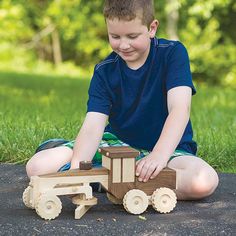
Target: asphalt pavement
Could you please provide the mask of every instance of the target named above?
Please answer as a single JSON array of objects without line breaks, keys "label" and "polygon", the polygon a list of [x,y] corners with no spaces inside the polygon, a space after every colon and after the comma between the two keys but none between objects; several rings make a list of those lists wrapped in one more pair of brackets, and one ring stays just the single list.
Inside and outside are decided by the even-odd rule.
[{"label": "asphalt pavement", "polygon": [[61,213],[56,219],[49,221],[44,220],[39,217],[34,210],[29,209],[25,207],[22,201],[22,194],[24,190],[28,185],[29,181],[26,175],[24,165],[20,165],[0,164],[0,235],[14,235],[18,236],[35,235],[94,235],[98,236],[111,235],[141,235],[146,236],[157,235],[166,235],[164,236],[174,235],[189,236],[194,235],[199,236],[236,235],[236,175],[219,173],[220,183],[215,193],[211,196],[200,201],[178,201],[176,208],[170,214],[162,214],[158,213],[151,207],[140,217],[136,215],[132,215],[126,212],[122,205],[113,205],[106,197],[106,193],[97,193],[93,194],[98,198],[98,204],[94,206],[79,220],[74,220],[74,214],[75,206],[68,197],[61,197],[63,207]]}]

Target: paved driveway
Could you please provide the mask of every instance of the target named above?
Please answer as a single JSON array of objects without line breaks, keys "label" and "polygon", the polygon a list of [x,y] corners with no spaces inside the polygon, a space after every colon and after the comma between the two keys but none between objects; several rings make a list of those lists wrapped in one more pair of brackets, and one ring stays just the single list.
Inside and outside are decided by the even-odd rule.
[{"label": "paved driveway", "polygon": [[173,212],[169,214],[160,214],[155,212],[151,207],[142,215],[142,219],[137,216],[128,214],[121,206],[114,205],[108,201],[104,193],[95,193],[99,203],[93,207],[79,220],[74,220],[74,211],[75,207],[71,202],[68,197],[61,197],[63,208],[59,217],[51,221],[46,221],[41,219],[34,210],[30,210],[25,207],[21,199],[22,193],[28,184],[28,180],[26,176],[24,165],[14,165],[0,164],[0,235],[62,235],[97,235],[101,236],[106,235],[178,235],[197,235],[215,235],[236,235],[236,175],[230,174],[220,174],[220,184],[215,194],[210,197],[200,201],[179,202]]}]

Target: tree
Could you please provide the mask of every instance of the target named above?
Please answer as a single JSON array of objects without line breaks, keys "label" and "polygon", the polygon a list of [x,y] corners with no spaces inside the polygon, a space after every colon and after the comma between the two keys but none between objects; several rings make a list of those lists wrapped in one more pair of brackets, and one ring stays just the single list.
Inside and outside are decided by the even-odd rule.
[{"label": "tree", "polygon": [[[35,61],[41,60],[52,63],[57,65],[61,63],[72,62],[81,68],[89,70],[97,63],[104,59],[111,50],[107,41],[107,35],[105,23],[102,13],[103,1],[97,0],[90,1],[84,0],[9,0],[2,0],[0,3],[0,40],[1,66],[7,61],[16,60],[20,61],[22,65],[29,66]],[[156,13],[156,17],[160,22],[160,26],[157,33],[157,37],[164,37],[176,40],[177,38],[184,43],[188,50],[194,79],[211,83],[236,83],[236,32],[233,24],[236,20],[236,2],[232,0],[175,0],[159,1],[155,0]]]},{"label": "tree", "polygon": [[179,10],[180,4],[179,0],[167,0],[166,9],[167,24],[166,31],[169,39],[176,40],[178,40],[179,39],[178,34],[178,28]]}]

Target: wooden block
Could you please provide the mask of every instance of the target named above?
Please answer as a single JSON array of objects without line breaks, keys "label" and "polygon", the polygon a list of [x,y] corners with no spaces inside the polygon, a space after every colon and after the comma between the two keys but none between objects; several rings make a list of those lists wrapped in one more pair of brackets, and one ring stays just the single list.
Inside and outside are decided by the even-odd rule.
[{"label": "wooden block", "polygon": [[112,174],[112,182],[115,183],[120,183],[121,181],[121,159],[114,159],[112,160],[113,164],[112,162],[113,167]]},{"label": "wooden block", "polygon": [[79,169],[82,170],[88,170],[92,169],[92,162],[90,161],[81,161],[79,164]]},{"label": "wooden block", "polygon": [[110,159],[104,155],[102,157],[102,166],[108,169],[109,170],[111,170],[111,159]]},{"label": "wooden block", "polygon": [[58,172],[50,174],[42,175],[41,175],[38,177],[44,178],[53,177],[57,177],[74,176],[85,176],[102,175],[106,175],[108,174],[108,170],[105,168],[101,167],[99,168],[93,168],[89,170],[85,170],[75,169],[62,172]]},{"label": "wooden block", "polygon": [[110,158],[132,158],[136,157],[141,153],[135,149],[128,146],[114,146],[112,147],[105,147],[99,148],[99,150],[101,154],[106,156]]},{"label": "wooden block", "polygon": [[135,178],[135,160],[134,158],[130,159],[132,158],[125,158],[123,159],[122,160],[123,164],[122,173],[122,181],[123,183],[130,182],[134,182]]},{"label": "wooden block", "polygon": [[172,189],[176,189],[176,171],[169,168],[164,168],[158,175],[155,179],[150,179],[146,182],[142,182],[138,181],[138,177],[136,177],[135,184],[135,188],[139,189],[143,191],[148,195],[150,195],[158,188],[162,187],[166,187]]},{"label": "wooden block", "polygon": [[133,182],[131,183],[114,183],[110,184],[110,190],[109,188],[110,193],[118,199],[121,200],[123,200],[124,195],[130,190],[135,188],[135,183]]},{"label": "wooden block", "polygon": [[80,205],[76,208],[75,213],[75,219],[79,219],[93,206]]},{"label": "wooden block", "polygon": [[138,181],[138,177],[135,177],[135,182],[123,183],[109,183],[109,192],[118,199],[122,200],[124,196],[129,190],[134,189],[139,189],[146,193],[148,196],[152,195],[154,191],[158,188],[165,187],[172,189],[176,189],[176,171],[169,168],[164,168],[155,179],[150,180],[147,182],[142,182]]}]

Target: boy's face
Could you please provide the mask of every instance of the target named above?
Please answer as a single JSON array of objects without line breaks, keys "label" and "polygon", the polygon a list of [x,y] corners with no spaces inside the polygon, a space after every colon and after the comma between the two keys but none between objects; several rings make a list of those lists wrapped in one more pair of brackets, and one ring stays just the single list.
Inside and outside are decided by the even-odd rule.
[{"label": "boy's face", "polygon": [[137,69],[142,66],[145,62],[148,56],[150,48],[150,38],[154,37],[157,29],[158,23],[155,19],[150,26],[150,31],[147,26],[143,25],[140,18],[136,17],[135,19],[130,21],[120,20],[116,18],[112,20],[106,19],[108,34],[109,38],[109,42],[113,50],[126,62],[129,67],[133,69]]}]

